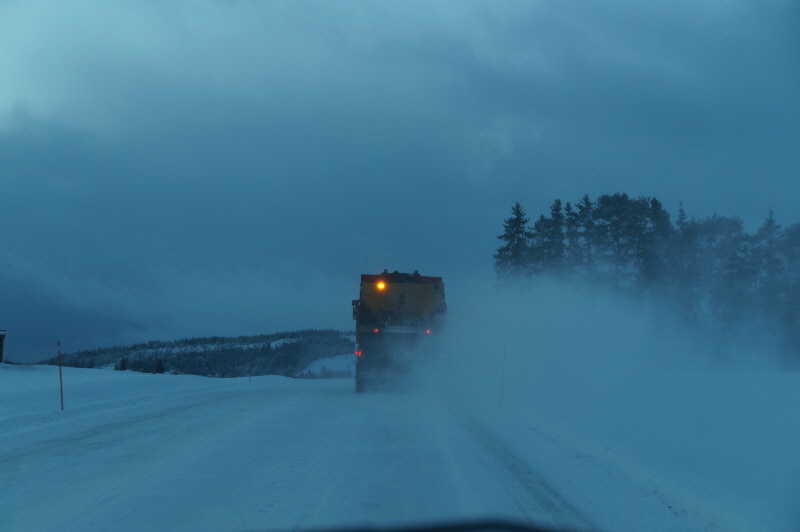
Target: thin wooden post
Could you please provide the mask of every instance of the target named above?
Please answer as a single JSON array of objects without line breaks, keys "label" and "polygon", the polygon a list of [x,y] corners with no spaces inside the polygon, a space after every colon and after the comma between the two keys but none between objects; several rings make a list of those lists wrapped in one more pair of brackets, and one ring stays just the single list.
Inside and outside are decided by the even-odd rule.
[{"label": "thin wooden post", "polygon": [[61,410],[64,411],[63,387],[62,368],[62,361],[60,349],[60,341],[61,340],[57,341],[58,351],[59,375],[60,388],[61,406]]}]

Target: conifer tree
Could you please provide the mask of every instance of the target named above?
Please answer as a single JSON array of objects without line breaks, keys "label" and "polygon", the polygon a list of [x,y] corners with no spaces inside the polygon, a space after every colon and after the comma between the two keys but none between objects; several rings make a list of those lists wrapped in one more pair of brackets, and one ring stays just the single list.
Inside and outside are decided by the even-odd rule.
[{"label": "conifer tree", "polygon": [[643,198],[647,205],[645,212],[645,228],[639,251],[639,264],[638,268],[640,279],[649,283],[662,282],[667,280],[669,273],[671,249],[674,233],[674,229],[670,221],[669,214],[658,200],[654,198],[647,200]]},{"label": "conifer tree", "polygon": [[565,216],[562,207],[562,203],[560,199],[555,199],[551,207],[551,214],[548,223],[546,236],[548,267],[553,268],[557,268],[562,265],[565,251],[564,238],[564,234]]},{"label": "conifer tree", "polygon": [[522,275],[529,272],[529,264],[530,242],[533,235],[528,228],[529,221],[522,206],[517,202],[512,208],[512,215],[504,221],[504,233],[496,237],[506,243],[497,249],[497,253],[494,255],[496,272],[499,278],[507,278]]},{"label": "conifer tree", "polygon": [[570,273],[575,273],[582,262],[582,258],[580,242],[580,217],[578,212],[574,211],[570,202],[566,202],[565,210],[564,233],[566,238],[565,253],[565,260],[567,268]]},{"label": "conifer tree", "polygon": [[642,206],[642,200],[631,200],[626,193],[618,193],[611,195],[602,195],[598,198],[593,214],[595,225],[595,241],[598,252],[598,256],[604,260],[607,271],[615,285],[626,284],[632,280],[641,257],[641,239],[646,225],[645,216],[646,203]]},{"label": "conifer tree", "polygon": [[564,238],[564,229],[565,219],[560,198],[556,199],[551,206],[551,214],[549,219],[542,214],[533,227],[532,248],[532,261],[536,272],[544,271],[560,273],[564,258],[565,251]]},{"label": "conifer tree", "polygon": [[679,232],[682,233],[685,231],[688,226],[687,216],[684,209],[682,200],[679,204],[679,213],[678,217],[676,221],[676,227]]},{"label": "conifer tree", "polygon": [[789,226],[784,230],[781,241],[785,261],[785,273],[783,285],[785,293],[785,300],[778,314],[785,331],[784,342],[784,348],[788,356],[786,366],[796,368],[800,362],[800,224],[794,224]]},{"label": "conifer tree", "polygon": [[763,306],[777,306],[779,301],[782,297],[782,286],[785,281],[785,269],[786,259],[783,253],[781,242],[782,238],[781,226],[776,223],[771,209],[769,215],[757,232],[755,236],[754,250],[757,272],[757,283]]},{"label": "conifer tree", "polygon": [[584,266],[584,270],[586,274],[590,274],[594,268],[595,234],[595,227],[593,214],[595,206],[587,194],[582,199],[577,205],[577,214],[576,218],[578,225],[578,229],[580,236],[579,243],[580,255],[580,260]]}]

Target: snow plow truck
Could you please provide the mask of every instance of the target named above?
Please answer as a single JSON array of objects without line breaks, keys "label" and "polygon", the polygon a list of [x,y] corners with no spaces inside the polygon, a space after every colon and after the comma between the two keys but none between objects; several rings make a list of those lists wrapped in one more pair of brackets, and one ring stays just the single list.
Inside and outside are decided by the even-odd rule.
[{"label": "snow plow truck", "polygon": [[415,365],[436,356],[434,338],[443,326],[447,308],[445,300],[444,285],[441,277],[422,276],[416,270],[413,274],[383,271],[380,275],[362,274],[359,299],[353,301],[353,317],[356,321],[356,364],[355,389],[357,393],[393,385],[406,376]]}]

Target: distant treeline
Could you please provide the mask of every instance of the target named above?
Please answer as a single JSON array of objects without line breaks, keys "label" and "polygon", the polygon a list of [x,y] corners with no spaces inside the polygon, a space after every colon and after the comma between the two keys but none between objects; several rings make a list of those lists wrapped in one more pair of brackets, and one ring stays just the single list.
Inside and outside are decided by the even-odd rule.
[{"label": "distant treeline", "polygon": [[[92,368],[113,367],[119,370],[130,370],[149,373],[177,373],[216,377],[238,377],[250,375],[270,375],[299,376],[313,360],[354,352],[353,337],[341,331],[329,330],[303,330],[253,336],[192,338],[170,341],[154,341],[128,346],[119,346],[81,351],[62,355],[62,364],[69,367]],[[58,363],[57,357],[41,362],[54,365]]]},{"label": "distant treeline", "polygon": [[747,234],[740,218],[714,215],[704,219],[688,218],[681,205],[675,224],[656,198],[633,198],[623,193],[599,196],[594,202],[587,194],[576,205],[556,199],[551,205],[549,216],[543,214],[531,225],[522,206],[516,202],[498,238],[504,242],[494,255],[496,273],[500,282],[547,273],[565,280],[578,280],[596,285],[610,286],[638,297],[655,296],[661,301],[678,306],[691,322],[702,326],[721,347],[735,330],[757,331],[778,338],[790,364],[800,363],[800,223],[783,227],[777,223],[771,212],[754,234]]}]

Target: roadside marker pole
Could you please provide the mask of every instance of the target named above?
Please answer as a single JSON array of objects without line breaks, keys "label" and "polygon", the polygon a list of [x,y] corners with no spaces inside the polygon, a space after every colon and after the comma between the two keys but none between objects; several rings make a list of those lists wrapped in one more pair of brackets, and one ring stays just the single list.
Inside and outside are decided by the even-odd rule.
[{"label": "roadside marker pole", "polygon": [[61,340],[57,341],[58,351],[59,375],[60,388],[61,404],[61,410],[64,411],[63,387],[62,368],[62,362],[60,348],[60,341]]},{"label": "roadside marker pole", "polygon": [[502,411],[502,407],[503,409],[504,395],[505,378],[506,370],[506,365],[507,343],[507,339],[508,338],[504,339],[502,361],[501,379],[500,388],[500,402],[499,406]]}]

